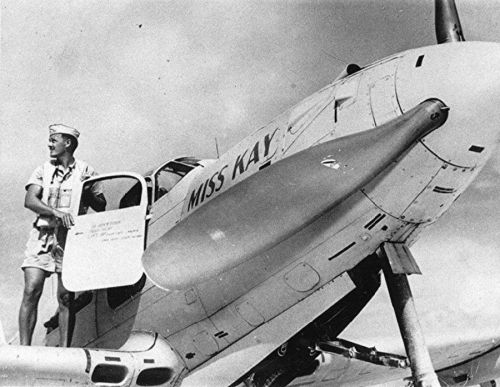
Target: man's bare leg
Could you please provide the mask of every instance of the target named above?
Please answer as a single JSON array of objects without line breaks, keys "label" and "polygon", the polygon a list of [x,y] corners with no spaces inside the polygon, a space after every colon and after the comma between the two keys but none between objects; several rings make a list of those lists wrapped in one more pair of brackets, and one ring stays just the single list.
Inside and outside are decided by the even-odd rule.
[{"label": "man's bare leg", "polygon": [[57,273],[58,277],[58,289],[57,289],[59,308],[58,307],[59,321],[59,327],[60,339],[59,343],[61,347],[66,347],[70,346],[74,325],[74,316],[72,310],[74,294],[66,289],[62,283],[61,273]]},{"label": "man's bare leg", "polygon": [[34,267],[27,267],[23,269],[25,282],[23,296],[19,312],[19,325],[20,345],[31,345],[32,337],[37,319],[38,303],[43,290],[44,283],[47,273],[42,269]]}]

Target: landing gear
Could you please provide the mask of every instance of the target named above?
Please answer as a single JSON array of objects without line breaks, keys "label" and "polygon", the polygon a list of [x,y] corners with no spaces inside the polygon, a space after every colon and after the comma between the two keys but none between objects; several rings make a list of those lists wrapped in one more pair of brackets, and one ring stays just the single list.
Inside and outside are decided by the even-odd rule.
[{"label": "landing gear", "polygon": [[377,253],[383,262],[383,270],[392,303],[396,316],[412,372],[413,382],[415,387],[438,387],[440,386],[427,349],[414,305],[412,293],[408,282],[407,275],[420,272],[407,246],[402,243],[393,243],[387,242],[382,244]]}]

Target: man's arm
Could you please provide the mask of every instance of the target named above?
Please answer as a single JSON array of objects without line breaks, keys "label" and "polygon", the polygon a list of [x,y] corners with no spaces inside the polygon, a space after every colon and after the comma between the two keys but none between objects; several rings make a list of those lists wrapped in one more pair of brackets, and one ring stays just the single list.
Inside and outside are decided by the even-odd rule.
[{"label": "man's arm", "polygon": [[60,211],[56,209],[52,208],[41,201],[42,191],[42,187],[38,185],[34,184],[30,184],[27,189],[24,206],[27,208],[40,215],[47,216],[53,216],[58,219],[60,219],[64,227],[69,228],[74,224],[73,218],[71,214]]},{"label": "man's arm", "polygon": [[[96,181],[98,182],[84,183],[82,195],[82,202],[85,207],[91,207],[94,211],[99,212],[105,211],[105,208],[107,203],[104,195],[102,191],[102,181]],[[82,177],[82,182],[92,177],[98,176],[98,174],[91,165],[87,165],[85,172]]]},{"label": "man's arm", "polygon": [[93,210],[97,212],[101,212],[104,211],[107,203],[103,193],[99,192],[93,192],[92,188],[90,187],[84,190],[83,201],[84,199],[85,204],[89,205]]}]

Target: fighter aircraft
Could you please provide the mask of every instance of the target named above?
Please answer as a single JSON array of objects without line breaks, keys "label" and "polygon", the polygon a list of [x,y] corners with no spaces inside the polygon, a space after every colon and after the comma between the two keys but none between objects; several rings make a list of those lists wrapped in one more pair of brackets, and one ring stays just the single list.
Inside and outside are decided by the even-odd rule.
[{"label": "fighter aircraft", "polygon": [[[77,292],[70,331],[72,348],[57,348],[57,318],[49,322],[45,347],[2,346],[0,350],[0,385],[61,385],[140,386],[211,385],[283,386],[332,371],[325,385],[362,385],[411,377],[415,385],[447,385],[484,383],[500,376],[498,336],[448,358],[446,346],[429,354],[423,339],[406,275],[421,272],[409,249],[422,231],[436,222],[475,178],[499,142],[500,44],[465,41],[453,1],[436,0],[436,28],[438,45],[409,50],[365,66],[350,65],[335,81],[279,116],[213,161],[184,156],[167,162],[143,175],[128,172],[104,175],[85,181],[74,193],[73,202],[79,203],[66,245],[63,280],[68,289]],[[342,339],[340,334],[366,306],[379,287],[383,271],[405,345],[406,355],[384,352]],[[85,204],[85,194],[93,183],[102,185],[108,205],[104,212],[91,212]],[[213,377],[223,365],[228,384]],[[331,363],[320,362],[328,354]]]}]

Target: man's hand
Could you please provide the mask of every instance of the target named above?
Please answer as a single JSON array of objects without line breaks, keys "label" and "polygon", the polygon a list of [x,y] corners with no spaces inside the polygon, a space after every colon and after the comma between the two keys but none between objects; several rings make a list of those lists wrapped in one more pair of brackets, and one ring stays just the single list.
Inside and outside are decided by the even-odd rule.
[{"label": "man's hand", "polygon": [[94,193],[92,189],[92,185],[85,184],[83,190],[82,197],[82,201],[86,206],[90,206],[93,210],[97,212],[101,212],[105,210],[106,206],[106,199],[102,193]]},{"label": "man's hand", "polygon": [[60,211],[49,206],[41,201],[42,193],[42,187],[35,184],[31,184],[28,188],[26,193],[25,200],[25,207],[29,209],[42,216],[55,217],[64,227],[69,228],[75,223],[71,214]]},{"label": "man's hand", "polygon": [[70,213],[66,213],[55,209],[53,211],[53,215],[61,222],[64,227],[68,229],[75,224],[72,216]]}]

